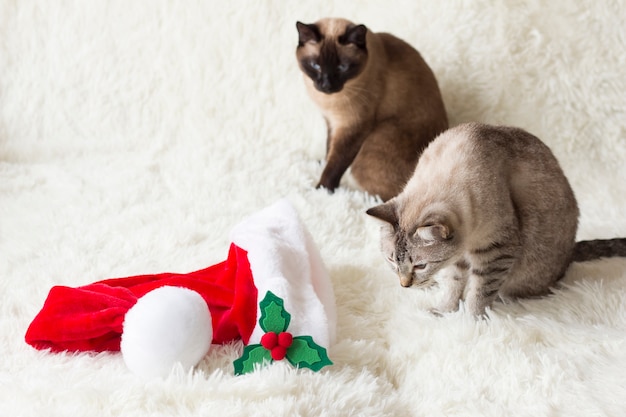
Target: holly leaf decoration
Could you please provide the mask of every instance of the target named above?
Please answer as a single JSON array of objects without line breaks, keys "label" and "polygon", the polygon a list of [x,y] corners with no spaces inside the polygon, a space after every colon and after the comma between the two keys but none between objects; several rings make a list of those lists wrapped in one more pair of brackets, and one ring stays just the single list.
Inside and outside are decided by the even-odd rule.
[{"label": "holly leaf decoration", "polygon": [[287,351],[286,357],[293,366],[300,368],[307,368],[314,371],[318,371],[325,366],[333,364],[327,356],[327,352],[325,348],[316,344],[313,340],[311,336],[297,336],[293,338],[293,342]]},{"label": "holly leaf decoration", "polygon": [[260,327],[266,332],[274,332],[278,333],[286,331],[291,319],[291,315],[284,309],[284,303],[282,299],[278,297],[270,291],[268,291],[265,297],[260,303],[261,316],[259,322]]},{"label": "holly leaf decoration", "polygon": [[328,357],[326,349],[314,342],[311,336],[306,335],[293,337],[287,330],[292,316],[285,310],[283,300],[269,290],[259,305],[261,313],[259,324],[262,330],[266,333],[261,340],[262,344],[254,344],[245,346],[242,356],[233,362],[236,375],[240,375],[253,371],[257,364],[262,365],[273,362],[285,358],[294,366],[298,368],[307,368],[317,372],[325,366],[333,364]]},{"label": "holly leaf decoration", "polygon": [[235,375],[241,375],[253,371],[255,364],[272,363],[271,353],[260,344],[254,344],[252,345],[245,346],[242,356],[234,361]]}]

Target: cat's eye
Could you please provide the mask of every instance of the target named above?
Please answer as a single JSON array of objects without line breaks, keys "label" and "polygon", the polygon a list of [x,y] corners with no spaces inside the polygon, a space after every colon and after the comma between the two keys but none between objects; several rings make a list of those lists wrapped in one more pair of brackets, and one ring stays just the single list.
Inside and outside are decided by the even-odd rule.
[{"label": "cat's eye", "polygon": [[415,264],[413,268],[415,270],[424,270],[426,268],[427,264],[425,263],[421,263],[419,264]]},{"label": "cat's eye", "polygon": [[319,72],[321,71],[321,67],[318,63],[314,62],[311,62],[310,65],[314,70]]},{"label": "cat's eye", "polygon": [[346,72],[349,68],[349,64],[343,63],[338,66],[338,70],[341,72]]}]

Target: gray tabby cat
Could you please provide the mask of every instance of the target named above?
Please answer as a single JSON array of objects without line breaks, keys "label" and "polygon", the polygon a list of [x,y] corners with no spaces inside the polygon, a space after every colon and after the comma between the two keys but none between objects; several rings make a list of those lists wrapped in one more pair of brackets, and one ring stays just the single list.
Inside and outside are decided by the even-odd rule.
[{"label": "gray tabby cat", "polygon": [[520,129],[472,123],[458,126],[443,133],[430,144],[420,158],[413,176],[400,194],[386,203],[369,209],[367,213],[385,222],[381,230],[382,251],[399,276],[401,285],[427,287],[437,283],[445,288],[445,297],[435,312],[457,311],[461,299],[465,299],[466,309],[475,315],[482,315],[497,297],[523,297],[544,295],[563,275],[571,262],[588,260],[604,256],[626,256],[626,239],[575,242],[579,212],[574,194],[556,159],[548,147],[534,136]]}]

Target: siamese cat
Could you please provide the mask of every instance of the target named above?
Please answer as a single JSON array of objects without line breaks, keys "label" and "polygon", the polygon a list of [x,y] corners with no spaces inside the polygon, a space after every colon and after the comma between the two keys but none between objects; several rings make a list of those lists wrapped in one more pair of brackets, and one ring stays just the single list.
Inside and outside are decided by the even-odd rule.
[{"label": "siamese cat", "polygon": [[584,261],[607,256],[626,256],[626,239],[618,239],[575,242],[579,211],[573,191],[559,164],[549,148],[536,137],[520,129],[472,123],[458,126],[445,132],[433,141],[423,153],[412,177],[402,192],[390,201],[369,209],[367,213],[383,221],[381,232],[381,248],[389,263],[398,275],[402,286],[428,287],[436,283],[444,287],[444,299],[434,311],[440,313],[458,310],[461,298],[465,300],[466,309],[475,315],[482,315],[496,298],[523,297],[545,295],[564,274],[571,262]]},{"label": "siamese cat", "polygon": [[420,153],[433,138],[448,127],[447,116],[435,76],[418,52],[407,43],[387,33],[373,33],[361,24],[357,25],[345,19],[325,18],[313,24],[296,23],[299,39],[296,55],[309,95],[321,110],[327,125],[326,163],[317,186],[333,191],[337,188],[343,175],[350,166],[354,178],[364,190],[385,200],[397,195],[411,176]]}]

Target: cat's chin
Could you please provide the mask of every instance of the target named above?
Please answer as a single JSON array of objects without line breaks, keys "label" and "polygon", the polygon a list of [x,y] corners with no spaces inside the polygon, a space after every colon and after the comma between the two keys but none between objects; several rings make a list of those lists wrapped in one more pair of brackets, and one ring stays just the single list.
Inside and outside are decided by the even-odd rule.
[{"label": "cat's chin", "polygon": [[[432,280],[424,280],[426,281],[416,282],[414,279],[410,285],[406,287],[413,287],[419,289],[427,289],[433,287],[437,285],[437,282]],[[401,284],[404,288],[404,284],[403,286],[401,281]]]},{"label": "cat's chin", "polygon": [[317,85],[315,85],[316,90],[324,94],[330,95],[338,93],[342,91],[343,90],[343,86],[337,87],[321,87]]}]

